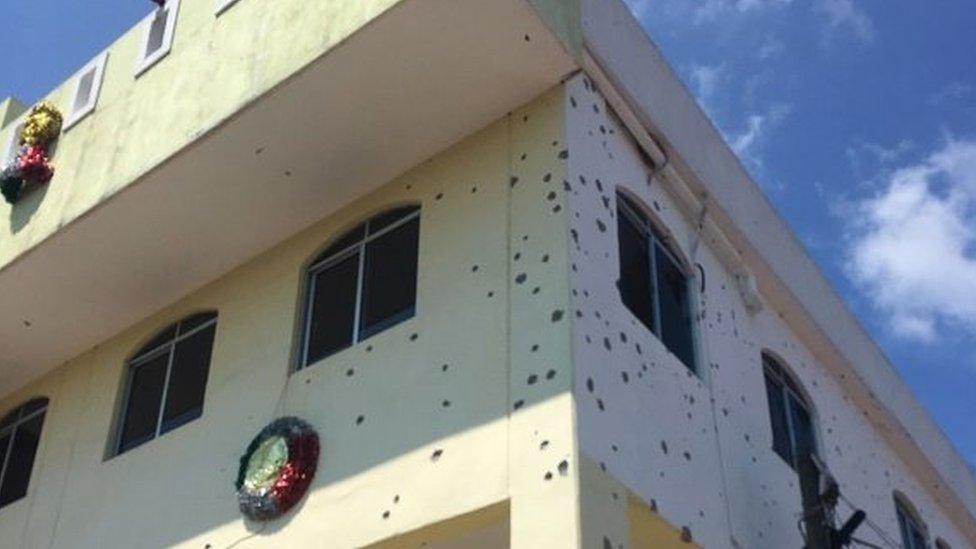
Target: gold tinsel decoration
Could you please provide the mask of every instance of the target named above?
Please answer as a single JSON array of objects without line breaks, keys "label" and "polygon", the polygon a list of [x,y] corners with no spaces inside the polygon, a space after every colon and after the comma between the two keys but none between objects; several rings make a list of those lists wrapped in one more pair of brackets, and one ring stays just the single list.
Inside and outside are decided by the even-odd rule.
[{"label": "gold tinsel decoration", "polygon": [[62,116],[59,110],[52,104],[48,102],[42,102],[32,108],[28,115],[20,137],[20,144],[31,146],[46,146],[56,139],[60,134],[62,126]]}]

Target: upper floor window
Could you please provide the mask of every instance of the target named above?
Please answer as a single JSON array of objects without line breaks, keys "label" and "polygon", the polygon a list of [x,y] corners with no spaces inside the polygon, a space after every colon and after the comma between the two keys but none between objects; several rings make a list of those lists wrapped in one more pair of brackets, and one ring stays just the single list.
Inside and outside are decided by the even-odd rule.
[{"label": "upper floor window", "polygon": [[618,239],[620,262],[619,290],[625,306],[649,329],[662,341],[666,348],[691,370],[695,371],[695,349],[693,332],[690,277],[651,221],[634,202],[619,192],[617,198]]},{"label": "upper floor window", "polygon": [[902,496],[896,493],[894,498],[897,518],[900,532],[904,549],[928,549],[928,543],[925,529],[922,521],[912,505]]},{"label": "upper floor window", "polygon": [[140,75],[169,53],[171,49],[180,2],[180,0],[166,0],[164,4],[156,9],[143,20],[144,34],[137,60],[135,72],[136,76]]},{"label": "upper floor window", "polygon": [[26,496],[36,454],[39,445],[48,399],[40,398],[29,401],[0,419],[0,508],[5,506]]},{"label": "upper floor window", "polygon": [[419,236],[420,210],[416,205],[392,210],[373,217],[340,237],[313,261],[307,272],[306,289],[307,300],[305,308],[300,367],[304,367],[412,317],[415,313]]},{"label": "upper floor window", "polygon": [[95,109],[100,91],[102,78],[109,51],[105,51],[90,62],[74,77],[75,84],[69,107],[67,119],[65,123],[65,129],[70,128]]},{"label": "upper floor window", "polygon": [[200,417],[202,413],[212,349],[217,323],[217,313],[209,312],[191,316],[162,330],[129,360],[124,403],[119,424],[116,454],[125,452]]},{"label": "upper floor window", "polygon": [[766,390],[773,437],[773,450],[792,467],[799,471],[804,458],[811,454],[816,454],[816,439],[811,408],[793,377],[774,359],[765,352],[762,357]]}]

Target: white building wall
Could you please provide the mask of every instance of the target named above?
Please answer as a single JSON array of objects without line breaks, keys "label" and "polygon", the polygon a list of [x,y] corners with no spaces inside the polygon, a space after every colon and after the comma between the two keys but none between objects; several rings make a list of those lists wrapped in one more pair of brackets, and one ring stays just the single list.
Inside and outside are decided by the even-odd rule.
[{"label": "white building wall", "polygon": [[[566,186],[570,211],[571,281],[574,313],[573,342],[581,451],[632,490],[675,526],[688,527],[695,541],[706,547],[801,547],[802,541],[797,525],[801,507],[798,480],[794,472],[774,453],[760,357],[764,348],[785,360],[813,399],[822,454],[848,500],[867,512],[869,519],[899,544],[892,491],[904,492],[919,510],[933,537],[942,537],[954,547],[968,547],[965,539],[872,426],[871,420],[809,352],[774,310],[748,313],[726,265],[721,262],[712,242],[703,241],[692,257],[696,221],[680,211],[665,182],[651,176],[651,168],[594,86],[581,76],[567,82],[567,132],[571,153]],[[680,253],[695,265],[700,377],[694,376],[622,305],[616,285],[618,270],[615,193],[621,187],[644,203],[652,216],[668,228]],[[860,538],[885,546],[885,542],[866,525],[857,532]],[[842,517],[852,511],[841,504]]]}]

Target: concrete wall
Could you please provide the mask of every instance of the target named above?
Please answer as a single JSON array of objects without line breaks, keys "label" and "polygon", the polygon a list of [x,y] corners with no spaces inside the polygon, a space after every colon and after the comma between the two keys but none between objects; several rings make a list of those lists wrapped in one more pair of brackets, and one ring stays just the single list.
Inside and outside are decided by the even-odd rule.
[{"label": "concrete wall", "polygon": [[[578,486],[569,358],[567,209],[558,190],[565,175],[564,95],[558,88],[249,263],[62,366],[52,374],[0,402],[3,411],[36,394],[51,400],[28,497],[0,511],[0,539],[4,547],[226,547],[309,546],[358,547],[509,500],[513,547],[577,546]],[[290,373],[304,266],[328,241],[371,214],[404,202],[421,204],[419,276],[416,317],[299,372]],[[123,455],[104,459],[125,376],[124,362],[152,333],[190,312],[214,308],[219,314],[203,417]],[[237,511],[233,486],[239,457],[252,437],[270,420],[283,415],[299,415],[317,427],[324,445],[319,472],[309,495],[291,515],[262,529],[244,522]]]},{"label": "concrete wall", "polygon": [[[695,541],[706,547],[801,547],[797,526],[800,498],[796,474],[774,453],[760,357],[765,348],[782,358],[810,394],[816,411],[822,455],[848,498],[868,513],[868,517],[897,540],[898,533],[892,494],[901,490],[919,508],[932,534],[943,537],[956,548],[971,545],[917,479],[916,473],[898,458],[837,380],[812,354],[774,310],[767,308],[755,315],[748,313],[727,266],[718,259],[715,242],[703,241],[693,256],[697,220],[680,210],[671,184],[650,176],[651,171],[626,130],[609,110],[604,99],[583,76],[567,83],[570,104],[567,122],[571,155],[568,182],[572,244],[573,341],[581,455],[607,472],[607,483],[620,482],[672,524],[687,528]],[[695,273],[700,376],[693,375],[623,306],[615,284],[619,276],[614,194],[619,187],[639,199],[649,214],[669,230],[680,255],[704,271],[704,281]],[[619,517],[597,524],[616,545],[628,536]],[[867,541],[882,542],[864,526],[858,534]]]}]

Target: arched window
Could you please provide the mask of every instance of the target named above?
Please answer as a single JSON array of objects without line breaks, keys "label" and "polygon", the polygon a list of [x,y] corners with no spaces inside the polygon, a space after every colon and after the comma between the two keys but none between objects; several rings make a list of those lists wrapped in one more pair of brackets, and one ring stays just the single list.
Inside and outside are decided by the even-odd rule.
[{"label": "arched window", "polygon": [[395,209],[373,217],[341,236],[313,261],[307,272],[303,333],[299,368],[307,366],[412,317],[415,313],[419,235],[420,210],[418,206],[408,206]]},{"label": "arched window", "polygon": [[928,549],[927,532],[924,524],[919,514],[913,504],[901,492],[894,492],[894,500],[897,519],[904,549]]},{"label": "arched window", "polygon": [[801,461],[804,456],[816,453],[816,439],[811,406],[800,387],[793,377],[777,360],[767,353],[762,354],[765,381],[773,438],[773,450],[794,469],[799,470]]},{"label": "arched window", "polygon": [[127,364],[127,378],[115,452],[120,454],[201,417],[217,320],[217,312],[207,312],[190,316],[161,330],[156,336],[136,352]]},{"label": "arched window", "polygon": [[48,399],[38,398],[24,404],[0,419],[0,508],[5,506],[26,496],[36,454],[39,445]]},{"label": "arched window", "polygon": [[690,276],[677,257],[668,247],[665,239],[639,206],[619,191],[617,197],[618,242],[620,261],[620,277],[618,286],[624,305],[651,331],[661,340],[667,349],[692,371],[696,370],[692,317]]}]

